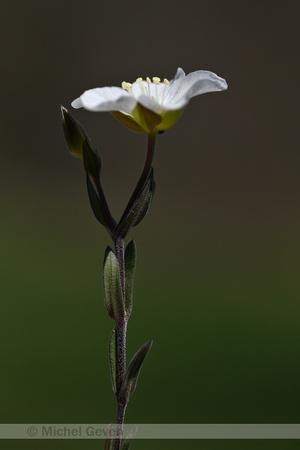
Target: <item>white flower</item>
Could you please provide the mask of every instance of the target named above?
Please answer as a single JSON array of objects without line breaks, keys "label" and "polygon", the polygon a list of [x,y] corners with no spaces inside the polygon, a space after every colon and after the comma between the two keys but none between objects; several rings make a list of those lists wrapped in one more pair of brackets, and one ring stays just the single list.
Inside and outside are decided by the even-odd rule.
[{"label": "white flower", "polygon": [[226,81],[210,71],[196,71],[191,73],[186,76],[182,69],[178,68],[176,75],[170,82],[166,79],[162,81],[157,77],[153,77],[152,82],[148,76],[145,81],[140,77],[133,83],[122,82],[122,87],[106,87],[91,89],[86,91],[78,98],[71,103],[74,108],[84,108],[90,111],[101,112],[110,112],[125,125],[132,130],[136,132],[145,132],[149,133],[166,130],[174,124],[189,101],[192,97],[209,92],[227,90],[227,85]]}]

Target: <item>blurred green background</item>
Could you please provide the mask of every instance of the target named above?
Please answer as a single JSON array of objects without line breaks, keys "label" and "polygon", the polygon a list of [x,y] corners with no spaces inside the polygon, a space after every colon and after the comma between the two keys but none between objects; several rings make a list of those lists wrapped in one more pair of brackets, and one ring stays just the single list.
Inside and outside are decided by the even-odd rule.
[{"label": "blurred green background", "polygon": [[[109,237],[90,213],[82,165],[68,154],[59,124],[59,103],[66,107],[86,89],[134,80],[139,76],[173,77],[178,66],[188,72],[200,69],[212,70],[227,80],[230,88],[224,93],[209,94],[193,99],[177,124],[158,139],[154,164],[157,189],[151,210],[145,221],[130,234],[137,242],[138,256],[133,311],[128,330],[128,358],[151,336],[154,342],[127,410],[126,423],[300,423],[300,351],[299,144],[299,24],[300,4],[298,0],[249,2],[211,0],[140,3],[67,0],[39,1],[1,0],[1,56],[2,102],[0,126],[1,152],[1,309],[0,313],[1,389],[1,423],[109,423],[115,419],[115,404],[110,385],[107,351],[108,336],[113,326],[104,309],[101,274],[103,256]],[[73,113],[84,125],[103,158],[103,182],[112,211],[119,218],[139,175],[145,155],[145,136],[129,132],[110,115],[79,110]],[[293,449],[299,448],[298,441],[154,441],[136,441],[132,449]],[[103,441],[28,441],[0,441],[2,449],[103,449]]]}]

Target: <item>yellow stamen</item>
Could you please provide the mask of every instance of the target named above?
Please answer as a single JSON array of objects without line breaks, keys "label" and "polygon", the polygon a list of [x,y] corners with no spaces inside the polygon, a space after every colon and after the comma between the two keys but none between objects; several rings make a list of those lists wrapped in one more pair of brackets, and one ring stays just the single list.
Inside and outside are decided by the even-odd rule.
[{"label": "yellow stamen", "polygon": [[127,82],[123,81],[121,85],[124,90],[125,90],[129,93],[131,93],[132,89],[132,84]]},{"label": "yellow stamen", "polygon": [[160,81],[161,81],[159,77],[154,77],[152,78],[154,85],[155,83],[155,99],[158,103],[159,100],[158,95],[158,91],[157,87],[160,83]]},{"label": "yellow stamen", "polygon": [[[141,90],[142,95],[147,95],[157,102],[162,104],[163,105],[164,100],[167,86],[170,83],[168,79],[165,78],[163,79],[164,87],[161,98],[159,98],[158,91],[158,86],[160,85],[161,79],[158,77],[153,77],[152,80],[148,77],[147,76],[145,81],[144,81],[142,77],[137,77],[136,82],[139,86]],[[121,85],[123,89],[127,91],[130,95],[135,95],[132,91],[132,84],[125,81],[123,81]],[[153,91],[151,88],[151,84],[155,84],[155,94],[154,96],[152,95]],[[146,82],[148,84],[148,89],[147,87],[144,83]]]},{"label": "yellow stamen", "polygon": [[151,96],[150,86],[151,84],[151,79],[148,77],[146,77],[146,81],[148,85],[148,95]]}]

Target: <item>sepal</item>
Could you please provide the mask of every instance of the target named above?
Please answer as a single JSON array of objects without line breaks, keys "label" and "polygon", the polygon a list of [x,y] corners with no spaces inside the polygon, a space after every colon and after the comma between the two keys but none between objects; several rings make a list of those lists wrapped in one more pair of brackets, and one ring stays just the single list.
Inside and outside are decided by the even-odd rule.
[{"label": "sepal", "polygon": [[111,114],[117,119],[126,127],[132,131],[138,133],[144,133],[145,131],[141,126],[137,124],[135,120],[130,116],[119,111],[112,111]]},{"label": "sepal", "polygon": [[133,117],[140,126],[148,133],[152,133],[156,128],[162,121],[162,116],[149,109],[145,107],[141,104],[139,103],[138,102],[136,106],[131,113]]}]

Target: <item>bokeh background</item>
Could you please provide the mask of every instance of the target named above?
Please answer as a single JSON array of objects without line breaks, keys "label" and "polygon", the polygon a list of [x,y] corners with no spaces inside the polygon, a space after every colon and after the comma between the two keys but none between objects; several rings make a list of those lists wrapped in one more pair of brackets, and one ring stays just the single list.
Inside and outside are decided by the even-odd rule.
[{"label": "bokeh background", "polygon": [[[115,85],[147,76],[173,77],[179,65],[187,72],[200,69],[211,70],[228,80],[229,91],[194,98],[176,125],[158,138],[154,167],[157,189],[149,216],[130,234],[137,242],[138,260],[134,293],[134,308],[128,331],[128,358],[151,336],[155,342],[144,364],[136,391],[127,410],[126,423],[299,423],[300,419],[300,352],[299,163],[299,26],[300,4],[298,0],[279,1],[197,0],[155,2],[70,0],[1,0],[1,29],[1,293],[0,332],[1,376],[1,423],[108,423],[115,419],[115,407],[108,371],[107,342],[113,324],[104,311],[101,276],[102,258],[110,239],[93,217],[88,202],[82,165],[68,153],[59,124],[59,103],[70,109],[70,102],[88,88]],[[145,156],[145,136],[129,132],[110,115],[79,110],[73,113],[84,125],[103,158],[103,181],[112,211],[119,218],[139,175]],[[136,441],[134,449],[297,449],[298,441],[148,441]],[[0,441],[2,449],[103,449],[103,441]]]}]

